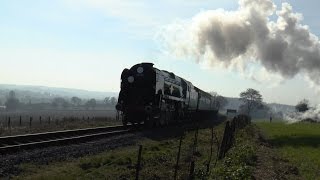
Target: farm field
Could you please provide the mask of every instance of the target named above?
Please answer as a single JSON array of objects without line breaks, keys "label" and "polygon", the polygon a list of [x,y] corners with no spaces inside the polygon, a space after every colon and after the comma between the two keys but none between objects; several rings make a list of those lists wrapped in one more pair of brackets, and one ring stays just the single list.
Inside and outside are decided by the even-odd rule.
[{"label": "farm field", "polygon": [[4,112],[0,113],[0,136],[16,135],[21,134],[35,133],[51,131],[76,129],[96,127],[103,126],[120,125],[122,123],[116,119],[116,111],[113,109],[100,109],[98,110],[49,110],[27,111],[8,112]]},{"label": "farm field", "polygon": [[257,126],[261,129],[265,137],[271,144],[274,149],[282,156],[298,168],[300,173],[304,179],[320,179],[320,124],[314,123],[303,123],[287,124],[283,122],[277,122],[273,123],[265,122],[256,122]]}]

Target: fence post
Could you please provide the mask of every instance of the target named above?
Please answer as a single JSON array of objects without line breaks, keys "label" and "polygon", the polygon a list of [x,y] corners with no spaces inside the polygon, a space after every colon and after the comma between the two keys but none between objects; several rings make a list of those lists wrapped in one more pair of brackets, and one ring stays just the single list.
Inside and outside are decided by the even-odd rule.
[{"label": "fence post", "polygon": [[181,151],[181,147],[182,143],[183,135],[181,135],[179,145],[177,157],[176,165],[175,165],[174,180],[178,179],[177,178],[177,174],[179,166],[180,155]]},{"label": "fence post", "polygon": [[193,159],[191,162],[189,176],[189,180],[190,180],[194,179],[194,175],[195,163]]},{"label": "fence post", "polygon": [[211,138],[210,147],[211,145],[210,149],[210,153],[209,160],[207,166],[207,174],[209,174],[211,161],[212,160],[213,148],[213,141],[214,135],[213,131],[214,133],[213,129],[213,125],[211,128]]},{"label": "fence post", "polygon": [[49,115],[48,120],[48,124],[50,124],[51,117]]},{"label": "fence post", "polygon": [[9,115],[8,120],[8,128],[11,128],[11,117]]},{"label": "fence post", "polygon": [[227,150],[227,145],[230,134],[230,128],[229,121],[227,121],[225,127],[224,133],[222,141],[220,145],[219,152],[219,159],[222,159],[224,157]]},{"label": "fence post", "polygon": [[41,126],[42,123],[42,119],[40,115],[39,120]]},{"label": "fence post", "polygon": [[19,124],[21,127],[22,123],[22,118],[20,114],[19,120]]},{"label": "fence post", "polygon": [[193,152],[193,156],[197,151],[198,137],[198,126],[195,132],[194,141]]},{"label": "fence post", "polygon": [[134,179],[138,180],[139,178],[139,174],[141,166],[140,167],[141,161],[141,157],[142,149],[142,145],[139,145],[138,157],[137,161],[136,170],[136,178]]},{"label": "fence post", "polygon": [[32,117],[30,117],[29,125],[30,129],[32,125]]}]

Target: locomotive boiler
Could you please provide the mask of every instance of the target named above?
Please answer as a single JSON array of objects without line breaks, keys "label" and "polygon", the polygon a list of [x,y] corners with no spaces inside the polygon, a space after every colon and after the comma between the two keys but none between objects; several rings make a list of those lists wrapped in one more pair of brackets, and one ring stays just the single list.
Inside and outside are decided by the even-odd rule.
[{"label": "locomotive boiler", "polygon": [[166,125],[173,122],[181,122],[186,121],[196,114],[198,115],[205,114],[217,114],[217,107],[214,97],[208,93],[196,87],[190,82],[178,76],[171,72],[155,68],[153,63],[141,63],[133,66],[129,69],[124,69],[121,75],[121,89],[118,97],[118,101],[116,108],[121,114],[122,123],[125,125],[130,122],[132,124],[138,124],[143,123],[150,126]]}]

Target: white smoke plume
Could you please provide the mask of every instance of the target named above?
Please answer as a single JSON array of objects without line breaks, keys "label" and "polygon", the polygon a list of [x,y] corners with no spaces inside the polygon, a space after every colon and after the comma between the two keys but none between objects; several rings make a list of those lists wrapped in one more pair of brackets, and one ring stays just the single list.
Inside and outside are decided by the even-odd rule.
[{"label": "white smoke plume", "polygon": [[281,8],[277,8],[272,0],[239,0],[239,8],[234,11],[228,11],[221,9],[204,11],[194,16],[191,20],[179,21],[166,26],[158,38],[166,45],[165,49],[172,51],[176,55],[195,58],[200,64],[207,64],[213,67],[219,66],[223,66],[227,68],[234,68],[246,72],[250,63],[257,63],[270,74],[279,74],[283,79],[291,78],[300,73],[303,74],[318,88],[320,87],[320,45],[319,38],[315,35],[311,33],[308,26],[302,24],[303,15],[293,12],[291,5],[283,2]]},{"label": "white smoke plume", "polygon": [[318,122],[320,122],[320,105],[319,105],[314,108],[311,108],[307,111],[303,113],[299,112],[295,112],[285,115],[284,118],[287,122],[292,123],[293,123],[309,119]]}]

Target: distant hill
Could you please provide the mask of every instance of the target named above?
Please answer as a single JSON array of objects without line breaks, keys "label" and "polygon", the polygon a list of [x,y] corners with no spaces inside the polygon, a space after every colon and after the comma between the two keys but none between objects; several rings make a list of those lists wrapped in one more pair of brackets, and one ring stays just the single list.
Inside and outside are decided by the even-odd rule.
[{"label": "distant hill", "polygon": [[[65,88],[61,88],[41,86],[22,85],[18,85],[0,84],[0,100],[3,104],[10,90],[14,90],[17,96],[21,102],[26,102],[32,101],[32,103],[37,103],[41,102],[45,103],[47,102],[51,102],[54,97],[63,97],[69,99],[74,96],[76,96],[82,99],[87,99],[94,98],[98,100],[102,100],[106,97],[117,97],[119,92],[108,92],[90,91],[77,89]],[[291,112],[295,111],[295,107],[290,105],[280,104],[274,103],[270,103],[266,105],[268,105],[274,113],[280,112],[284,113]],[[242,103],[239,98],[231,97],[226,97],[228,103],[224,109],[238,109]]]},{"label": "distant hill", "polygon": [[43,102],[51,102],[51,99],[55,97],[59,97],[70,98],[74,96],[76,96],[82,99],[88,99],[92,98],[99,99],[103,99],[106,97],[118,96],[118,92],[108,92],[90,91],[77,89],[65,88],[48,87],[44,86],[19,85],[2,84],[0,84],[0,101],[4,102],[6,98],[6,97],[11,90],[15,91],[17,98],[18,98],[23,102],[29,102],[30,99],[32,103]]}]

